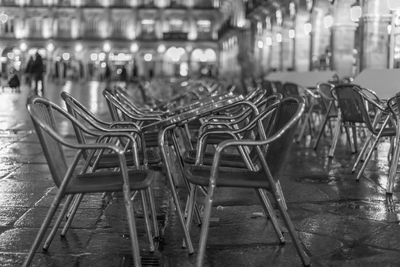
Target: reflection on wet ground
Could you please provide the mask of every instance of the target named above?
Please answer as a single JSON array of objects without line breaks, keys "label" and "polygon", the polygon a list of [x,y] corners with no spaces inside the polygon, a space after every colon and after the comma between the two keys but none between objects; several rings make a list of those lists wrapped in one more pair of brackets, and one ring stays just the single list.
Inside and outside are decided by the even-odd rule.
[{"label": "reflection on wet ground", "polygon": [[[290,214],[314,266],[400,266],[399,184],[397,182],[393,198],[386,198],[385,190],[388,168],[387,158],[388,144],[387,140],[380,144],[361,180],[357,183],[351,169],[356,156],[351,154],[343,139],[333,161],[327,160],[328,144],[326,139],[317,152],[312,150],[308,142],[296,144],[281,179]],[[21,264],[55,194],[55,190],[39,144],[25,109],[26,98],[29,93],[24,87],[21,94],[6,93],[0,94],[0,266],[17,266]],[[207,266],[300,266],[299,259],[289,237],[286,245],[279,245],[270,222],[264,217],[256,196],[252,190],[232,189],[222,189],[217,192],[211,223],[206,262]],[[121,199],[117,193],[111,198],[103,198],[101,194],[86,196],[70,231],[64,239],[56,238],[47,253],[37,252],[33,266],[132,266],[129,237]],[[157,251],[149,253],[142,211],[139,204],[135,200],[140,240],[144,266],[191,266],[195,259],[195,255],[189,256],[182,246],[183,237],[179,227],[164,179],[160,173],[154,186],[158,215],[162,236],[157,242]],[[61,104],[59,94],[62,89],[67,90],[101,116],[106,117],[106,106],[101,94],[103,84],[97,83],[69,83],[63,84],[49,84],[46,97]],[[199,234],[199,227],[192,227],[192,234],[196,249]]]}]

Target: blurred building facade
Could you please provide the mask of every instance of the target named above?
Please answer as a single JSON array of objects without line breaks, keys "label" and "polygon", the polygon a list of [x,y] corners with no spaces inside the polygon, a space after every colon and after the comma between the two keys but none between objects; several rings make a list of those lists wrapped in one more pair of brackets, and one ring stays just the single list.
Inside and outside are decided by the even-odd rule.
[{"label": "blurred building facade", "polygon": [[222,22],[219,10],[219,0],[0,0],[0,49],[1,71],[5,73],[10,65],[23,70],[30,56],[38,50],[45,60],[48,75],[52,77],[76,77],[92,79],[102,78],[105,68],[111,68],[116,74],[121,74],[123,67],[128,77],[175,76],[195,75],[205,70],[215,72],[217,68],[218,50],[218,30]]}]

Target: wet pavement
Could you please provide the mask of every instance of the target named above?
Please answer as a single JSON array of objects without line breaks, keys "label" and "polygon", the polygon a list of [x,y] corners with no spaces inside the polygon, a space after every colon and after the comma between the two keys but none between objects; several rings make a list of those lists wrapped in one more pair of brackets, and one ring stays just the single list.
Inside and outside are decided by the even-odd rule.
[{"label": "wet pavement", "polygon": [[[380,144],[360,182],[356,182],[351,170],[355,158],[342,139],[334,159],[327,160],[328,146],[326,139],[320,146],[317,152],[311,149],[310,140],[306,138],[302,143],[294,145],[289,161],[280,179],[288,205],[289,212],[307,252],[311,258],[312,266],[400,266],[400,229],[398,213],[399,205],[399,184],[396,185],[392,199],[386,199],[385,190],[388,170],[387,155],[389,145],[386,140]],[[0,266],[21,266],[55,193],[49,171],[25,107],[28,90],[25,86],[20,95],[6,91],[0,94]],[[264,217],[257,197],[252,190],[232,189],[218,189],[211,222],[206,257],[206,266],[300,266],[300,261],[288,235],[286,245],[279,245],[270,222]],[[86,195],[71,228],[65,238],[56,237],[47,253],[37,250],[32,266],[131,266],[130,243],[122,200],[117,194],[110,198],[103,198],[102,194]],[[182,246],[182,236],[163,176],[160,172],[154,186],[159,222],[163,236],[158,240],[156,252],[150,253],[146,239],[142,212],[140,206],[135,203],[143,266],[191,266],[195,260],[195,255],[189,256]],[[60,84],[48,84],[45,96],[57,103],[62,103],[59,94],[62,89],[70,92],[103,118],[107,117],[106,105],[100,93],[104,85],[96,82],[82,83],[67,82]],[[191,232],[196,250],[200,227],[193,227]]]}]

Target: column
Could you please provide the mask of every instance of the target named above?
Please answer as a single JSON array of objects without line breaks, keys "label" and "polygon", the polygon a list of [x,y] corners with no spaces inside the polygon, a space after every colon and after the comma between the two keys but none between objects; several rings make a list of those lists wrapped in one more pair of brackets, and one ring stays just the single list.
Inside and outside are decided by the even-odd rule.
[{"label": "column", "polygon": [[309,13],[304,10],[298,10],[295,20],[295,47],[294,51],[295,55],[294,66],[296,71],[308,71],[310,64],[310,37],[309,33],[306,33],[304,25],[309,21]]},{"label": "column", "polygon": [[354,50],[355,33],[357,25],[353,22],[351,20],[350,12],[352,1],[343,0],[339,0],[335,2],[334,13],[334,23],[332,27],[332,68],[336,71],[340,78],[346,77],[350,77],[354,75],[353,67],[354,61],[353,48]]},{"label": "column", "polygon": [[375,0],[365,0],[363,5],[362,26],[363,26],[362,30],[363,36],[362,42],[361,65],[361,69],[370,68],[376,68],[380,69],[388,67],[389,41],[388,26],[391,20],[390,12],[387,5],[387,1]]}]

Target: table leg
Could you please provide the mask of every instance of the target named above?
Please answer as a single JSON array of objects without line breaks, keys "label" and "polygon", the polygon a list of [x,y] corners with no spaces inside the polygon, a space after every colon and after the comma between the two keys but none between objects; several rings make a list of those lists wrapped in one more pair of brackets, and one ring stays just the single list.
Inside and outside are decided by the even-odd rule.
[{"label": "table leg", "polygon": [[194,251],[189,232],[186,226],[185,222],[176,190],[174,181],[172,176],[171,169],[169,165],[167,153],[165,149],[165,138],[167,131],[174,128],[176,126],[172,125],[165,128],[161,131],[159,132],[158,139],[160,147],[161,154],[165,168],[166,172],[167,179],[170,186],[171,191],[174,203],[175,204],[178,217],[180,223],[185,237],[185,241],[189,251],[189,254],[192,254]]}]

